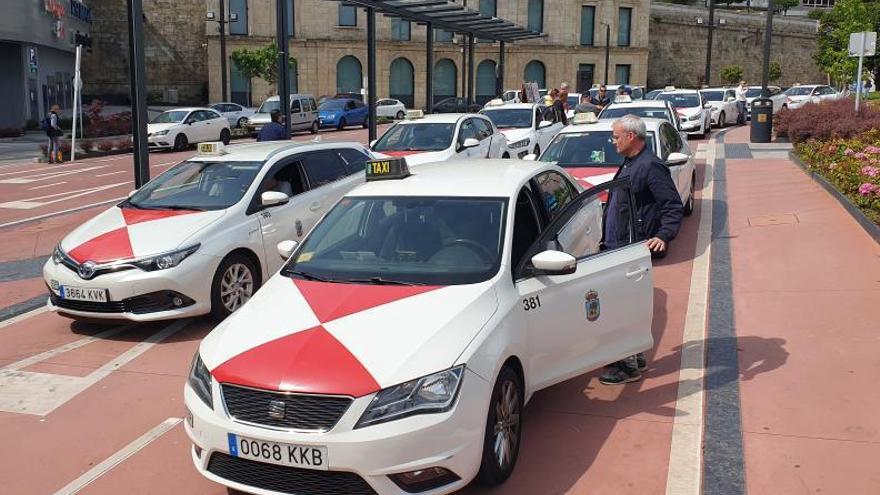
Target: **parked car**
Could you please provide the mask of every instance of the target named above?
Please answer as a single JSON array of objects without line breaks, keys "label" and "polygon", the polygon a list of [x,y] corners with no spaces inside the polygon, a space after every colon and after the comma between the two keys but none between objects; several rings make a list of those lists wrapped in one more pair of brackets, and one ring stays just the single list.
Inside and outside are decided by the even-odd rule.
[{"label": "parked car", "polygon": [[220,141],[227,145],[232,137],[228,120],[211,108],[177,108],[165,111],[156,117],[147,125],[148,141],[148,149],[166,149],[174,151],[181,151],[187,148],[190,144],[209,141]]},{"label": "parked car", "polygon": [[377,100],[376,112],[377,116],[392,118],[399,120],[403,120],[405,118],[406,110],[404,103],[398,100],[389,98]]},{"label": "parked car", "polygon": [[[630,96],[631,100],[640,100],[644,99],[645,93],[645,88],[640,86],[627,85],[623,85],[625,87],[629,87],[632,91]],[[613,102],[618,89],[621,85],[606,85],[606,94]],[[598,95],[599,87],[598,85],[590,89],[590,95],[594,97]]]},{"label": "parked car", "polygon": [[681,124],[680,129],[690,135],[697,135],[704,138],[711,128],[711,106],[707,104],[703,96],[699,91],[691,89],[677,89],[670,91],[665,91],[658,96],[656,100],[666,100],[670,102],[675,109],[679,117]]},{"label": "parked car", "polygon": [[[769,97],[773,102],[773,114],[777,113],[785,104],[786,96],[778,86],[768,86]],[[761,96],[762,88],[761,86],[751,86],[746,89],[747,109],[747,118],[750,119],[751,115],[751,104],[754,99]]]},{"label": "parked car", "polygon": [[[308,94],[290,94],[289,99],[289,105],[291,117],[291,131],[309,130],[313,135],[319,131],[319,121],[317,107],[314,97]],[[277,95],[267,98],[254,115],[249,118],[246,124],[252,136],[256,136],[265,124],[271,121],[270,113],[274,110],[280,110],[280,100]]]},{"label": "parked car", "polygon": [[365,128],[368,126],[368,119],[369,115],[368,108],[362,101],[350,98],[334,98],[326,100],[318,106],[319,124],[320,128],[334,127],[341,130],[348,126],[356,125],[360,125]]},{"label": "parked car", "polygon": [[540,155],[541,152],[564,126],[561,122],[553,122],[543,119],[545,106],[529,103],[513,103],[505,104],[500,103],[486,108],[479,113],[488,117],[506,138],[506,145],[502,158],[522,158],[528,154]]},{"label": "parked car", "polygon": [[736,101],[735,90],[732,88],[708,88],[699,91],[704,96],[705,102],[711,106],[711,119],[713,124],[717,127],[721,127],[738,122],[739,110]]},{"label": "parked car", "polygon": [[211,104],[210,108],[216,111],[226,118],[231,127],[242,128],[246,125],[248,118],[256,113],[255,109],[246,107],[235,103],[227,102]]},{"label": "parked car", "polygon": [[[681,130],[681,123],[679,115],[676,110],[670,102],[665,100],[640,100],[642,101],[616,102],[605,107],[598,115],[598,120],[613,120],[624,116],[630,114],[638,116],[642,118],[658,118],[670,122],[676,129]],[[683,133],[682,137],[687,137]]]},{"label": "parked car", "polygon": [[[521,90],[506,90],[498,97],[507,103],[522,103],[521,94]],[[549,91],[546,89],[539,89],[539,94],[542,99]]]},{"label": "parked car", "polygon": [[786,108],[794,109],[799,108],[807,103],[820,103],[818,102],[843,98],[844,95],[828,85],[798,85],[790,88],[783,92],[786,98],[782,108]]},{"label": "parked car", "polygon": [[433,106],[433,113],[474,113],[479,112],[482,106],[477,104],[469,104],[467,98],[457,97],[450,97],[436,102]]}]

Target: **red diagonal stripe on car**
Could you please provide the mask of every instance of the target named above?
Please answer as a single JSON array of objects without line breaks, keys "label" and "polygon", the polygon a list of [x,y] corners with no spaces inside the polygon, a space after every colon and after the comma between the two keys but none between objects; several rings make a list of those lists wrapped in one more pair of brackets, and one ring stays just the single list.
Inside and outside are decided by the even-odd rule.
[{"label": "red diagonal stripe on car", "polygon": [[68,255],[80,264],[86,261],[93,261],[97,263],[103,263],[133,257],[133,251],[126,226],[102,234],[78,246],[70,251]]},{"label": "red diagonal stripe on car", "polygon": [[349,350],[320,325],[260,345],[232,358],[215,368],[211,373],[219,382],[235,384],[262,389],[307,393],[348,395],[358,397],[373,393],[381,388],[372,375]]},{"label": "red diagonal stripe on car", "polygon": [[321,323],[325,323],[349,315],[402,299],[438,289],[441,286],[399,286],[331,283],[294,279],[295,284]]},{"label": "red diagonal stripe on car", "polygon": [[423,151],[383,151],[379,153],[387,155],[391,157],[403,157],[423,153]]},{"label": "red diagonal stripe on car", "polygon": [[121,210],[124,220],[127,225],[134,225],[140,223],[194,213],[198,212],[194,210],[145,210],[130,208],[121,208]]}]

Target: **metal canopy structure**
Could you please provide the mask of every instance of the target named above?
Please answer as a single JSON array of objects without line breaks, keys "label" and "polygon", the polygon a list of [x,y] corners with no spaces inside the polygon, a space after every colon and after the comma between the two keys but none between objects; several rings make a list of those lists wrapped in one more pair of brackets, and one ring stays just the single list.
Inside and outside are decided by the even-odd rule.
[{"label": "metal canopy structure", "polygon": [[[463,34],[467,37],[468,59],[466,66],[467,87],[466,92],[469,105],[474,103],[474,42],[475,38],[500,42],[499,57],[496,83],[498,92],[503,91],[503,80],[506,43],[545,37],[544,33],[533,31],[509,21],[492,16],[488,16],[450,0],[327,0],[341,3],[345,5],[365,9],[367,13],[367,64],[368,68],[367,87],[367,104],[369,111],[369,138],[371,142],[377,137],[376,126],[376,41],[375,14],[380,13],[387,17],[400,18],[426,27],[426,112],[431,113],[433,109],[433,71],[434,29]],[[279,94],[283,95],[287,92],[279,87]]]}]

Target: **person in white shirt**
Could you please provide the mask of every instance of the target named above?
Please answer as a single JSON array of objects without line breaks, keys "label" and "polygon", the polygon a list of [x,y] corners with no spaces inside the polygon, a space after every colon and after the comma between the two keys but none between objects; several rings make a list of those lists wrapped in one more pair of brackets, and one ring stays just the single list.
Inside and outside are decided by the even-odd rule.
[{"label": "person in white shirt", "polygon": [[737,124],[740,125],[745,125],[747,112],[746,85],[746,81],[741,81],[735,90],[736,102],[738,111]]}]

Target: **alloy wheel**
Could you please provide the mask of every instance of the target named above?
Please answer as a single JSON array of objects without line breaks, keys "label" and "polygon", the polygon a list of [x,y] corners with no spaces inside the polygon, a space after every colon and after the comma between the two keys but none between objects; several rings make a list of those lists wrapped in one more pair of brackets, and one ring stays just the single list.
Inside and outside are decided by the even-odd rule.
[{"label": "alloy wheel", "polygon": [[224,306],[230,313],[235,311],[250,299],[254,291],[254,277],[249,268],[243,264],[239,263],[234,263],[228,267],[223,276],[220,287],[220,294],[221,300]]},{"label": "alloy wheel", "polygon": [[494,406],[495,410],[495,423],[493,427],[494,449],[495,461],[501,469],[506,469],[513,460],[513,455],[516,450],[519,439],[520,419],[521,415],[519,394],[516,384],[509,380],[504,382],[501,392]]}]

